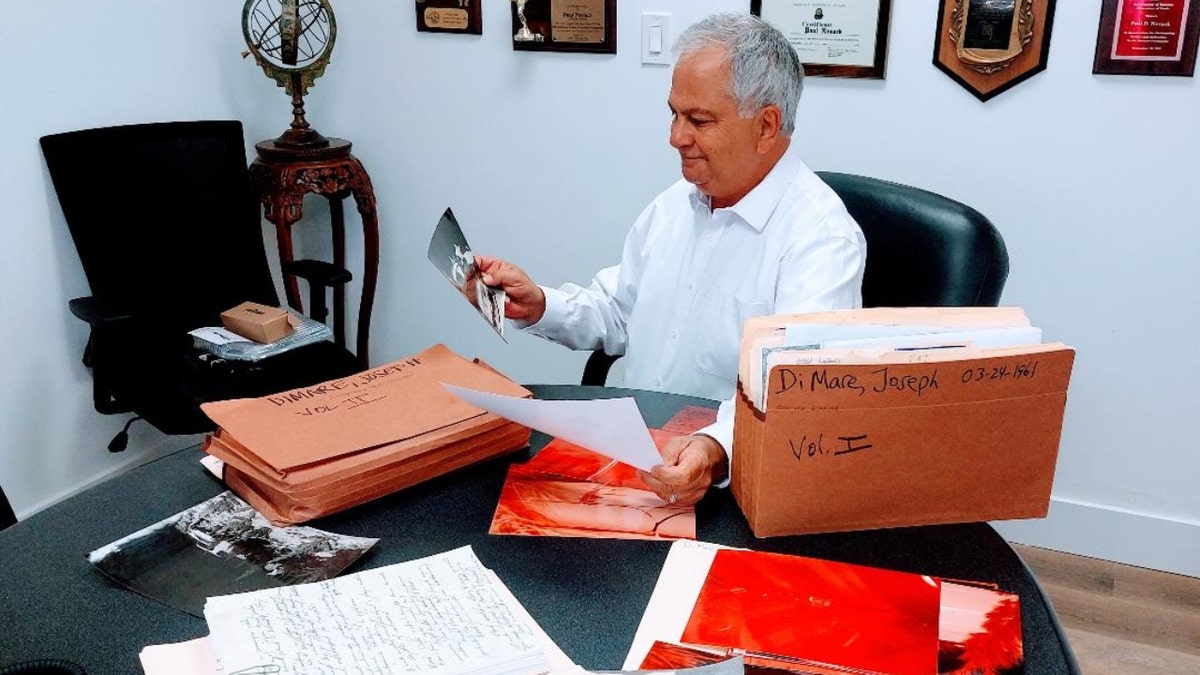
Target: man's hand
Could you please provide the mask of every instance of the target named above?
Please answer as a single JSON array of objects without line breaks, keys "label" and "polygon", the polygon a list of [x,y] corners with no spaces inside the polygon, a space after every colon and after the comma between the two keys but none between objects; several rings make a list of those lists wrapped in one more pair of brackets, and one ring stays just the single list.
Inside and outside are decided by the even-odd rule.
[{"label": "man's hand", "polygon": [[725,451],[713,438],[703,435],[673,437],[662,450],[663,464],[655,467],[649,473],[641,472],[641,476],[648,486],[666,502],[687,506],[697,503],[713,483],[723,481],[728,474],[728,463]]},{"label": "man's hand", "polygon": [[545,311],[546,303],[545,294],[522,269],[501,259],[476,254],[475,259],[484,283],[490,286],[500,286],[506,294],[505,314],[507,318],[530,323],[535,323],[541,319]]}]

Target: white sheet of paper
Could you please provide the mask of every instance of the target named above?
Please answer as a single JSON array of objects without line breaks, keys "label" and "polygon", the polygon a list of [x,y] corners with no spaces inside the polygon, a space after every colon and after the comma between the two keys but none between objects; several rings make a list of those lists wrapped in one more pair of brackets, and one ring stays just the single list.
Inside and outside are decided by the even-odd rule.
[{"label": "white sheet of paper", "polygon": [[225,463],[221,460],[211,455],[206,455],[200,459],[200,463],[213,475],[219,480],[224,480],[224,471]]},{"label": "white sheet of paper", "polygon": [[369,672],[449,674],[496,667],[524,672],[548,672],[548,663],[539,634],[510,607],[511,593],[497,589],[498,579],[480,563],[468,545],[437,555],[344,576],[326,581],[209,598],[205,608],[213,648],[226,671],[273,665],[283,672]]},{"label": "white sheet of paper", "polygon": [[663,462],[634,399],[628,397],[607,399],[571,400],[544,400],[505,396],[482,392],[442,383],[447,390],[473,405],[515,422],[588,449],[642,470],[649,471],[651,467]]},{"label": "white sheet of paper", "polygon": [[[223,672],[209,637],[205,637],[185,642],[146,646],[139,655],[145,675],[219,675]],[[502,597],[514,615],[527,625],[541,644],[550,668],[550,675],[578,675],[586,672],[571,660],[543,630],[492,570],[485,570],[493,581],[495,591]]]},{"label": "white sheet of paper", "polygon": [[220,675],[222,671],[208,636],[184,642],[146,646],[139,654],[139,659],[145,675]]},{"label": "white sheet of paper", "polygon": [[873,347],[902,348],[916,348],[942,345],[965,344],[980,348],[1002,348],[1038,344],[1042,342],[1042,332],[1040,328],[1032,327],[1008,327],[1004,328],[994,328],[972,329],[935,334],[921,334],[824,341],[821,346],[825,349],[857,349]]},{"label": "white sheet of paper", "polygon": [[637,670],[656,640],[675,643],[679,642],[716,554],[719,550],[730,547],[700,541],[680,540],[672,543],[656,584],[638,627],[623,666],[623,670]]},{"label": "white sheet of paper", "polygon": [[816,346],[832,340],[874,338],[895,336],[955,332],[973,329],[968,327],[952,326],[889,325],[879,324],[816,324],[795,323],[786,325],[785,334],[785,346],[811,345]]},{"label": "white sheet of paper", "polygon": [[188,334],[192,336],[203,340],[211,344],[219,346],[234,343],[249,343],[253,341],[232,332],[222,327],[201,327],[188,332]]}]

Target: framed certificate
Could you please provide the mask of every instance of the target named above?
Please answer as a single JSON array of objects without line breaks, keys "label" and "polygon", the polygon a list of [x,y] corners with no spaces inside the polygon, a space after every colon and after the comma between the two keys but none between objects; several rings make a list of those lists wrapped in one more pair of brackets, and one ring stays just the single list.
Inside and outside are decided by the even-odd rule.
[{"label": "framed certificate", "polygon": [[751,0],[751,12],[780,30],[794,47],[804,66],[806,75],[884,79],[891,0],[845,0],[841,2],[806,0]]},{"label": "framed certificate", "polygon": [[616,0],[511,0],[513,26],[513,49],[523,51],[552,51],[569,52],[616,53]]},{"label": "framed certificate", "polygon": [[1193,76],[1200,33],[1200,0],[1103,0],[1093,71],[1097,74],[1115,74]]},{"label": "framed certificate", "polygon": [[1055,0],[941,0],[942,6],[938,17],[933,58],[933,64],[981,100],[985,101],[1046,69],[1055,4]]},{"label": "framed certificate", "polygon": [[472,34],[478,35],[482,33],[482,23],[480,6],[481,0],[416,0],[417,31]]}]

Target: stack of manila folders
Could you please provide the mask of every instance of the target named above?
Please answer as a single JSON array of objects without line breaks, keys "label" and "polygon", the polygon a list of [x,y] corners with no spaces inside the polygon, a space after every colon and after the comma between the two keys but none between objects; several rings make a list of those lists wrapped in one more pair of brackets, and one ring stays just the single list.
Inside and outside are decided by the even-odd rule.
[{"label": "stack of manila folders", "polygon": [[530,392],[480,362],[468,360],[437,344],[421,353],[347,377],[259,398],[228,400],[203,404],[202,409],[219,427],[205,439],[204,450],[225,463],[224,478],[230,488],[276,525],[295,524],[347,509],[448,472],[526,447],[530,429],[482,410],[450,394],[440,383],[449,383],[489,393],[530,398]]}]

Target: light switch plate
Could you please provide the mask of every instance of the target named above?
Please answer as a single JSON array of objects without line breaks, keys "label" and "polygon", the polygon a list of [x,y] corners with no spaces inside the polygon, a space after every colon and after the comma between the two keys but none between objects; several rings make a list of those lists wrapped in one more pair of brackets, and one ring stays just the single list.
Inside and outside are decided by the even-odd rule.
[{"label": "light switch plate", "polygon": [[643,64],[670,65],[672,40],[671,29],[671,13],[645,12],[642,15],[641,51]]}]

